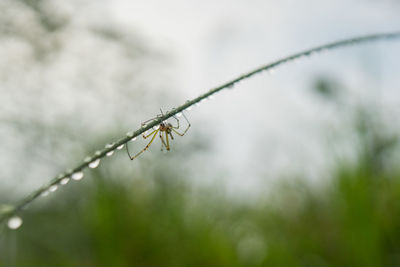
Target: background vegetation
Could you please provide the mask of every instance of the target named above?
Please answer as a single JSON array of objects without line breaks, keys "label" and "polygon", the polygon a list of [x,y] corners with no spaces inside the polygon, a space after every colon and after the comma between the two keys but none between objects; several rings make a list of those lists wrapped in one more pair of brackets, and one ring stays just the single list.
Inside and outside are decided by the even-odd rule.
[{"label": "background vegetation", "polygon": [[146,173],[140,176],[131,173],[122,183],[116,181],[107,170],[100,167],[92,176],[89,182],[61,192],[51,200],[24,212],[24,226],[18,231],[2,230],[0,262],[4,266],[44,266],[48,265],[67,266],[395,266],[399,265],[400,215],[400,171],[394,166],[382,166],[382,157],[390,156],[390,145],[382,149],[382,140],[367,141],[356,164],[338,163],[334,169],[329,184],[320,189],[311,188],[304,180],[293,177],[283,180],[269,195],[262,195],[248,202],[226,196],[221,188],[194,188],[187,180],[188,171],[169,166],[148,164]]},{"label": "background vegetation", "polygon": [[[159,153],[157,145],[137,160],[130,162],[124,153],[115,153],[111,159],[102,161],[101,167],[86,173],[83,182],[70,184],[47,197],[43,197],[23,212],[24,224],[16,232],[0,224],[0,266],[400,266],[400,179],[398,133],[394,123],[381,113],[381,108],[362,101],[362,105],[349,101],[347,88],[336,81],[332,75],[314,77],[310,92],[314,101],[349,123],[341,126],[350,156],[337,153],[336,139],[331,140],[332,127],[321,127],[329,141],[321,160],[332,161],[322,174],[318,172],[317,183],[300,170],[288,170],[282,167],[274,176],[278,182],[271,183],[265,143],[240,139],[241,145],[263,147],[262,151],[253,155],[261,183],[257,190],[244,197],[234,193],[222,183],[207,181],[215,175],[230,181],[230,173],[210,168],[205,158],[212,157],[212,146],[220,141],[213,142],[207,127],[223,133],[228,138],[229,134],[255,125],[257,120],[251,122],[247,113],[242,121],[228,121],[226,127],[212,128],[213,117],[194,123],[188,135],[173,144],[173,151],[167,154]],[[83,7],[74,5],[75,14],[46,0],[0,1],[0,54],[1,111],[0,115],[1,163],[0,204],[14,202],[70,164],[74,164],[96,149],[149,116],[149,110],[160,103],[177,102],[174,90],[166,83],[165,64],[170,59],[147,45],[141,38],[108,22],[87,22],[79,12]],[[298,132],[289,132],[294,141]],[[262,113],[261,122],[267,120]],[[132,145],[135,150],[142,145]]]}]

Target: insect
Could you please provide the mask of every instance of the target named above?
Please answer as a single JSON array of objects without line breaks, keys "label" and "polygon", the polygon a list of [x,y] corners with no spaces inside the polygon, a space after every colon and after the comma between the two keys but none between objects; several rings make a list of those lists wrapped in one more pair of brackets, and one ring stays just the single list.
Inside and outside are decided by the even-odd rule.
[{"label": "insect", "polygon": [[[139,156],[142,153],[148,149],[158,134],[161,140],[161,151],[165,147],[168,152],[170,150],[169,137],[173,140],[174,138],[172,134],[176,134],[180,136],[184,136],[191,126],[190,123],[182,111],[182,114],[186,121],[188,125],[186,129],[181,134],[178,130],[180,126],[178,117],[173,116],[177,123],[177,126],[174,126],[170,123],[166,121],[162,121],[158,126],[158,128],[154,129],[151,133],[147,135],[145,133],[141,135],[145,139],[151,137],[150,142],[139,152],[135,155],[131,157],[127,143],[126,148],[129,158],[132,160]],[[146,121],[142,123],[142,126],[146,125],[149,122],[158,118],[158,117],[151,119]],[[160,108],[161,116],[165,116],[162,111]]]}]

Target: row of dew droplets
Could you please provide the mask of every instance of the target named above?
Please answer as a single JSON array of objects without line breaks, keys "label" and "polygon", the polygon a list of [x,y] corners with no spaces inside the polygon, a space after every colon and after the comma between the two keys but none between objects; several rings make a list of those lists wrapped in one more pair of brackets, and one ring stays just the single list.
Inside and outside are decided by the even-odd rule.
[{"label": "row of dew droplets", "polygon": [[[48,196],[51,193],[57,191],[60,185],[64,185],[68,184],[71,179],[76,181],[83,180],[84,174],[82,170],[77,171],[73,173],[71,169],[66,172],[71,174],[70,175],[60,174],[57,178],[58,182],[50,185],[45,189],[44,189],[40,195],[44,197]],[[7,224],[8,228],[13,229],[18,229],[22,225],[23,221],[21,217],[15,215],[9,218]],[[88,163],[88,167],[93,169],[98,167],[100,163],[100,158],[93,160],[93,157],[88,156],[84,160],[85,163]],[[106,153],[106,156],[112,156],[116,150],[111,150]],[[110,144],[106,144],[104,149],[109,149],[113,147],[114,143]],[[95,157],[99,157],[102,153],[101,151],[97,151],[94,153]],[[129,131],[126,135],[129,137],[133,137],[134,133]],[[116,149],[121,151],[125,144],[121,144]],[[136,136],[129,141],[134,141],[138,138]],[[183,116],[181,112],[176,115],[179,117]],[[143,124],[142,127],[146,127]],[[186,109],[189,110],[191,109]]]},{"label": "row of dew droplets", "polygon": [[[59,185],[64,185],[68,184],[71,179],[78,181],[83,179],[84,175],[82,171],[81,170],[71,174],[70,176],[66,176],[63,174],[61,174],[56,178],[60,181],[56,184],[53,184],[48,187],[48,189],[44,190],[41,194],[41,196],[45,197],[49,195],[49,193],[54,192],[58,189]],[[100,159],[92,160],[92,158],[90,157],[86,157],[83,162],[89,163],[88,166],[90,168],[94,168],[98,167],[100,163]],[[114,152],[114,150],[113,150],[106,153],[107,156],[111,156]],[[104,147],[108,148],[106,149],[111,148],[114,144],[108,144]],[[94,156],[98,156],[102,153],[100,151],[96,151]],[[72,173],[72,170],[69,170],[68,173]]]},{"label": "row of dew droplets", "polygon": [[[56,178],[59,180],[57,184],[52,184],[40,194],[45,197],[51,193],[57,191],[60,185],[64,185],[68,184],[71,179],[76,181],[83,180],[84,174],[82,170],[77,171],[73,173],[71,169],[66,172],[71,174],[69,175],[61,174]],[[15,230],[19,228],[24,223],[21,217],[15,215],[9,218],[7,224],[8,228]],[[100,163],[100,158],[93,160],[93,157],[88,156],[84,160],[85,163],[88,163],[88,167],[93,169],[98,167]],[[205,99],[202,99],[200,102],[196,103],[196,106],[199,106],[208,100],[212,99],[214,96],[210,96]],[[129,141],[135,141],[138,137],[133,137],[134,133],[129,131],[126,135],[132,139]],[[116,150],[111,150],[106,153],[106,156],[112,156]],[[104,149],[109,149],[113,147],[114,143],[110,144],[106,144]],[[126,144],[122,144],[115,148],[120,151]],[[94,155],[98,158],[101,154],[101,151],[96,151]],[[180,112],[175,115],[180,118],[184,113]],[[189,107],[184,110],[189,111],[193,108]],[[147,130],[144,134],[148,134]],[[142,127],[146,127],[143,124]]]},{"label": "row of dew droplets", "polygon": [[[77,171],[73,173],[71,169],[66,172],[71,174],[69,175],[61,174],[56,178],[59,180],[57,184],[52,184],[46,189],[41,193],[41,196],[47,196],[51,193],[57,191],[60,185],[64,185],[68,184],[71,179],[76,181],[83,180],[84,174],[82,170]],[[10,217],[7,224],[10,229],[18,229],[22,225],[23,221],[21,217],[15,215],[15,216]],[[93,159],[94,157],[89,157],[89,156],[84,159],[84,162],[88,164],[87,166],[92,169],[97,168],[100,163],[100,158]],[[208,100],[212,99],[214,97],[209,95],[206,99],[202,99],[200,102],[196,103],[196,106],[199,106]],[[127,132],[126,136],[132,138],[130,141],[134,141],[138,138],[133,136],[135,132]],[[113,147],[115,143],[105,144],[105,149],[109,149]],[[112,156],[116,150],[111,150],[106,153],[106,156]],[[98,157],[101,155],[102,151],[96,151],[94,154],[95,157]],[[126,144],[122,144],[115,148],[120,151]],[[180,118],[184,113],[180,112],[175,115]],[[185,111],[190,111],[192,108],[192,106],[185,109]],[[147,130],[144,134],[148,134]],[[147,125],[142,125],[143,128]]]}]

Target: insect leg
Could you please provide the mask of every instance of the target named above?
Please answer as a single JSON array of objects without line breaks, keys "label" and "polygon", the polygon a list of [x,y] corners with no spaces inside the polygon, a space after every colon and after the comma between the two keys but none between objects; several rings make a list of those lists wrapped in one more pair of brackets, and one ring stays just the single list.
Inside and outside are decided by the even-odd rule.
[{"label": "insect leg", "polygon": [[167,145],[166,143],[166,148],[169,152],[170,149],[169,140],[168,136],[168,133],[165,132],[166,140]]},{"label": "insect leg", "polygon": [[166,148],[168,150],[167,144],[165,142],[163,135],[162,136],[163,132],[161,130],[160,132],[160,136],[162,143]]},{"label": "insect leg", "polygon": [[150,141],[146,146],[146,147],[139,152],[134,156],[132,157],[129,152],[128,146],[128,142],[126,145],[127,152],[130,159],[132,160],[139,156],[142,153],[147,150],[156,137],[159,130],[156,130],[152,132],[153,136]]},{"label": "insect leg", "polygon": [[157,130],[154,130],[149,134],[147,136],[143,133],[142,135],[144,139],[148,138],[150,136],[155,132],[157,131],[158,133],[159,129],[155,129]]},{"label": "insect leg", "polygon": [[179,124],[178,123],[178,127],[172,127],[172,130],[179,135],[182,136],[188,131],[191,126],[190,122],[189,121],[183,112],[182,113],[182,114],[188,124],[187,128],[185,129],[183,133],[179,133],[179,132],[175,130],[179,128]]}]

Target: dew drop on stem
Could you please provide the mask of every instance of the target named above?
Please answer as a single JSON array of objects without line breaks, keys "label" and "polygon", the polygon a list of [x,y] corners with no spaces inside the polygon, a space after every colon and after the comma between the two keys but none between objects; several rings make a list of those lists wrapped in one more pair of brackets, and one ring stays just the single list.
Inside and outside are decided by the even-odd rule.
[{"label": "dew drop on stem", "polygon": [[73,173],[71,176],[71,177],[73,180],[77,180],[77,181],[82,179],[84,176],[83,172],[81,171],[80,171]]},{"label": "dew drop on stem", "polygon": [[56,185],[52,185],[51,187],[50,185],[49,191],[51,192],[55,192],[58,188],[58,186]]},{"label": "dew drop on stem", "polygon": [[22,218],[21,218],[18,216],[14,216],[10,218],[9,219],[7,223],[8,228],[13,230],[17,229],[21,226],[23,222]]},{"label": "dew drop on stem", "polygon": [[93,161],[88,164],[89,168],[94,168],[98,167],[100,163],[100,159],[97,159]]},{"label": "dew drop on stem", "polygon": [[114,144],[106,144],[105,147],[107,149],[111,148],[113,145]]},{"label": "dew drop on stem", "polygon": [[66,185],[70,180],[70,178],[68,177],[66,177],[64,178],[60,181],[61,186],[62,185]]}]

